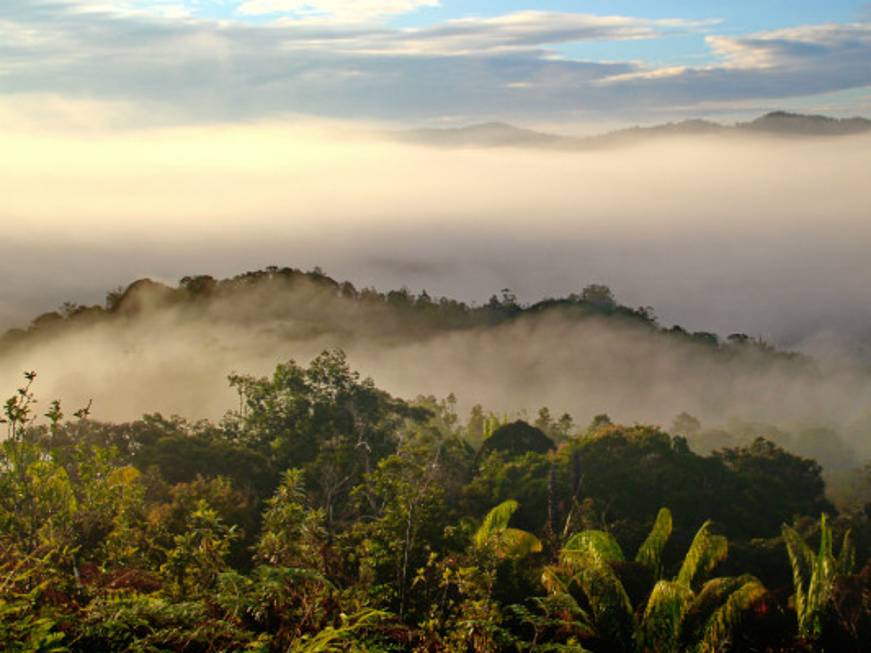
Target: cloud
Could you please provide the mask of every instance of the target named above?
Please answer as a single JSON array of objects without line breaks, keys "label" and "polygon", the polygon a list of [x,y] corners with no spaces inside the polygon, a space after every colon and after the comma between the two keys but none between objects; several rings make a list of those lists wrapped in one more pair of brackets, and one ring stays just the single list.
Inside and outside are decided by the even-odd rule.
[{"label": "cloud", "polygon": [[423,7],[435,7],[439,5],[439,0],[246,0],[239,5],[237,12],[243,15],[287,14],[297,17],[325,17],[345,21],[364,21],[393,15],[409,13]]},{"label": "cloud", "polygon": [[[692,31],[708,33],[716,22],[527,11],[486,18],[461,18],[418,28],[399,28],[373,22],[334,20],[351,4],[361,13],[402,9],[421,2],[307,3],[332,19],[302,19],[288,14],[280,21],[249,23],[237,20],[212,20],[183,16],[171,19],[133,9],[157,7],[153,3],[73,3],[61,0],[6,0],[0,7],[0,93],[50,95],[143,105],[160,120],[187,122],[260,118],[281,113],[307,114],[327,117],[428,121],[451,115],[469,121],[482,118],[556,120],[585,116],[630,116],[639,112],[689,110],[756,98],[788,98],[871,85],[871,24],[820,25],[741,36],[707,35],[707,44],[721,59],[713,66],[652,68],[639,61],[582,61],[561,57],[555,47],[567,43],[651,39]],[[303,8],[301,0],[282,5]]]},{"label": "cloud", "polygon": [[599,81],[600,85],[626,89],[641,95],[656,93],[673,103],[688,103],[717,100],[725,102],[756,98],[788,98],[864,87],[871,84],[871,23],[815,25],[772,31],[738,37],[708,35],[705,40],[722,61],[716,64],[699,68],[685,67],[642,69]]}]

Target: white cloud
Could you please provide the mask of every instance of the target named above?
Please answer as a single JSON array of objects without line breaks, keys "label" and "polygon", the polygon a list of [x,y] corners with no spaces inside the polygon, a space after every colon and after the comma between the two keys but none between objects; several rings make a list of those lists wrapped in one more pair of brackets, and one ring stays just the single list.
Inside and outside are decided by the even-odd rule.
[{"label": "white cloud", "polygon": [[[579,42],[651,39],[688,31],[709,32],[711,21],[652,20],[633,17],[526,11],[488,18],[464,18],[411,29],[366,22],[291,19],[253,24],[237,20],[171,19],[150,14],[121,12],[117,0],[112,11],[65,0],[1,0],[0,5],[0,94],[48,94],[165,107],[154,115],[178,117],[181,122],[257,118],[279,113],[399,120],[433,120],[446,115],[476,119],[559,120],[579,115],[624,116],[704,109],[746,100],[809,96],[871,85],[871,24],[820,25],[739,36],[708,35],[707,42],[721,60],[709,66],[649,67],[639,61],[581,61],[558,57],[554,45]],[[363,8],[410,6],[408,0],[379,3],[361,2]]]},{"label": "white cloud", "polygon": [[752,99],[773,100],[815,95],[871,86],[871,23],[810,25],[739,36],[710,35],[705,40],[721,61],[702,67],[680,67],[642,68],[597,81],[598,86],[629,89],[638,94],[655,93],[676,105],[700,106],[714,102],[727,106],[737,101]]},{"label": "white cloud", "polygon": [[392,15],[409,13],[423,7],[434,7],[439,5],[439,0],[246,0],[239,5],[237,10],[241,15],[288,14],[295,16],[309,16],[333,18],[337,20],[350,22],[370,20]]}]

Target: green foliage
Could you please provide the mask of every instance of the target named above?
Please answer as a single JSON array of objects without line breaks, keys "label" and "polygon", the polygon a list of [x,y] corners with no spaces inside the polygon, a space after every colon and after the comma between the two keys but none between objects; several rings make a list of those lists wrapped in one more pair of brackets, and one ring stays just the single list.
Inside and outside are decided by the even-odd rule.
[{"label": "green foliage", "polygon": [[542,545],[539,539],[532,534],[522,530],[508,527],[508,523],[519,506],[515,500],[508,500],[491,509],[485,516],[473,539],[475,547],[479,549],[490,549],[500,558],[508,558],[517,559],[542,550]]},{"label": "green foliage", "polygon": [[694,538],[684,559],[676,580],[683,585],[690,588],[697,587],[701,579],[705,577],[721,562],[728,556],[728,543],[725,537],[719,535],[715,535],[710,532],[711,522],[707,521],[701,527]]},{"label": "green foliage", "polygon": [[499,426],[485,439],[479,451],[479,455],[484,456],[493,451],[499,451],[510,457],[521,456],[529,452],[546,453],[555,447],[552,440],[546,436],[544,432],[522,420],[517,421]]},{"label": "green foliage", "polygon": [[38,607],[39,596],[48,588],[48,582],[39,578],[39,573],[45,566],[46,560],[30,560],[14,565],[0,565],[0,639],[9,653],[60,653],[68,650],[65,644],[65,633],[57,631],[55,621],[49,616],[41,613]]},{"label": "green foliage", "polygon": [[[5,408],[6,438],[0,445],[0,642],[10,651],[206,652],[219,651],[444,651],[448,653],[519,651],[711,652],[742,649],[789,650],[794,635],[780,617],[791,607],[745,568],[767,581],[772,570],[749,554],[765,543],[726,540],[707,520],[696,532],[680,526],[709,508],[724,533],[768,532],[772,516],[820,505],[818,468],[765,442],[704,458],[691,453],[683,440],[648,426],[625,427],[605,420],[585,435],[569,438],[570,419],[557,423],[542,409],[538,422],[563,440],[558,450],[477,456],[465,436],[481,437],[495,419],[479,407],[463,425],[454,398],[419,397],[413,404],[394,399],[350,370],[341,352],[326,352],[307,367],[286,363],[270,378],[234,377],[242,405],[219,424],[150,415],[125,425],[93,422],[86,408],[67,418],[59,401],[38,412],[31,373]],[[830,650],[858,650],[866,625],[868,577],[850,574],[856,558],[867,556],[868,515],[856,512],[838,517],[835,530],[848,530],[837,556],[828,519],[821,519],[819,550],[812,550],[796,528],[782,527],[795,584],[794,605],[802,639]],[[768,477],[784,476],[771,486],[773,508],[752,515]],[[217,286],[204,279],[190,281],[187,292],[207,297]],[[729,576],[709,578],[733,548]],[[417,303],[397,295],[391,301],[412,311]],[[779,495],[805,482],[799,498]],[[119,310],[129,310],[131,297],[119,299]]]},{"label": "green foliage", "polygon": [[171,584],[169,589],[174,596],[181,597],[194,595],[210,591],[226,566],[225,560],[230,551],[230,543],[237,536],[235,526],[226,526],[216,512],[202,500],[190,516],[191,523],[186,531],[174,537],[173,547],[167,552],[166,561],[160,569],[167,577]]},{"label": "green foliage", "polygon": [[795,611],[797,615],[799,633],[803,638],[812,639],[819,638],[823,633],[823,612],[830,601],[836,577],[850,574],[855,563],[855,554],[849,529],[845,534],[841,547],[840,554],[836,557],[833,552],[832,532],[827,523],[827,516],[823,514],[820,521],[820,543],[816,556],[798,532],[790,526],[783,524],[782,535],[790,561],[793,578]]},{"label": "green foliage", "polygon": [[256,548],[256,557],[270,565],[286,567],[303,567],[315,569],[320,568],[320,553],[324,543],[326,534],[323,528],[324,516],[321,511],[308,509],[305,505],[305,491],[302,473],[298,470],[288,470],[274,496],[267,501],[266,509],[263,516],[262,533]]},{"label": "green foliage", "polygon": [[660,578],[662,574],[662,552],[671,535],[672,529],[672,519],[671,512],[666,508],[661,508],[658,513],[652,529],[638,550],[635,560],[649,569],[655,578]]},{"label": "green foliage", "polygon": [[[764,586],[751,576],[713,579],[699,588],[703,580],[726,555],[727,547],[725,537],[710,534],[710,523],[706,522],[698,531],[674,580],[657,580],[641,606],[634,607],[618,572],[624,560],[622,549],[610,533],[590,529],[572,535],[561,548],[559,566],[545,567],[541,581],[553,595],[570,597],[575,588],[580,591],[588,611],[581,606],[576,612],[580,628],[617,650],[673,652],[688,650],[721,650],[729,643],[745,612],[765,594]],[[660,568],[659,557],[671,530],[671,515],[667,509],[660,509],[651,531],[636,555],[636,563],[650,571]]]},{"label": "green foliage", "polygon": [[302,638],[289,649],[290,653],[366,653],[373,649],[373,644],[377,641],[377,637],[373,637],[372,628],[391,616],[383,611],[368,609],[351,615],[341,615],[341,623],[336,626],[330,626],[316,634]]}]

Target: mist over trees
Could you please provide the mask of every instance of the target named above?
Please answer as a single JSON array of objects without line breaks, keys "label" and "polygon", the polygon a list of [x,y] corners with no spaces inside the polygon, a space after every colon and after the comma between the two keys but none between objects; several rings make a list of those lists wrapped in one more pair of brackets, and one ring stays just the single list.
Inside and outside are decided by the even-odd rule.
[{"label": "mist over trees", "polygon": [[[60,310],[39,316],[25,329],[13,329],[0,336],[0,371],[10,380],[22,369],[39,368],[48,393],[79,404],[99,395],[95,411],[104,418],[127,420],[151,411],[216,419],[236,393],[221,380],[234,372],[268,373],[280,357],[309,360],[326,348],[343,348],[356,367],[398,396],[455,394],[463,412],[479,404],[499,414],[533,415],[543,406],[582,423],[603,412],[622,420],[673,426],[676,433],[686,436],[695,450],[706,454],[717,447],[746,445],[763,436],[796,453],[818,459],[830,473],[848,469],[870,454],[867,435],[871,425],[866,398],[871,386],[871,376],[859,360],[834,365],[798,353],[780,350],[746,333],[721,335],[659,324],[653,308],[623,306],[606,285],[590,284],[567,296],[522,305],[508,288],[479,306],[402,288],[385,293],[332,279],[317,269],[309,272],[273,267],[221,280],[206,276],[184,277],[176,287],[144,279],[108,293],[105,306],[64,305]],[[14,390],[6,380],[6,394]]]},{"label": "mist over trees", "polygon": [[[466,417],[458,413],[456,397],[399,399],[355,372],[342,350],[326,350],[306,365],[287,360],[266,376],[235,374],[228,379],[238,398],[218,422],[150,414],[126,423],[94,420],[91,405],[71,412],[60,401],[39,401],[40,376],[32,372],[5,405],[6,436],[0,448],[0,567],[3,577],[0,622],[1,639],[21,651],[255,650],[260,651],[591,651],[861,650],[870,627],[871,495],[855,494],[835,508],[816,461],[793,454],[763,438],[703,455],[694,452],[687,438],[653,426],[620,424],[601,413],[587,426],[541,408],[533,424],[475,406]],[[683,432],[701,428],[689,414],[674,421]]]}]

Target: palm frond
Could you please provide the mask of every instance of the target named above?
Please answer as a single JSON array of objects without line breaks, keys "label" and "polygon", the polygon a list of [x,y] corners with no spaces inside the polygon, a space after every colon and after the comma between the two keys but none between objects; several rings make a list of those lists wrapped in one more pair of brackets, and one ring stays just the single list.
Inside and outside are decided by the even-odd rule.
[{"label": "palm frond", "polygon": [[368,608],[351,615],[341,615],[342,624],[336,627],[330,626],[312,636],[306,636],[294,643],[290,649],[290,653],[344,653],[348,651],[360,652],[369,650],[369,647],[359,641],[359,636],[368,629],[376,626],[390,617],[389,613],[382,611]]},{"label": "palm frond", "polygon": [[550,594],[559,594],[568,593],[568,589],[571,579],[564,576],[560,567],[553,565],[548,565],[543,568],[541,578],[541,583]]},{"label": "palm frond", "polygon": [[627,593],[619,578],[610,564],[612,560],[622,560],[622,553],[611,535],[599,531],[585,531],[570,538],[561,552],[561,567],[569,577],[568,581],[561,579],[564,587],[574,583],[579,587],[585,596],[589,605],[592,621],[600,635],[611,641],[631,641],[634,624],[634,611]]},{"label": "palm frond", "polygon": [[832,533],[827,524],[827,518],[824,513],[821,517],[820,534],[820,543],[818,553],[815,559],[805,599],[804,615],[800,615],[799,624],[801,634],[817,636],[821,633],[822,626],[819,617],[830,595],[836,571],[836,562],[833,555]]},{"label": "palm frond", "polygon": [[621,547],[611,533],[598,530],[586,530],[572,535],[562,548],[561,554],[569,560],[578,558],[588,554],[593,553],[608,561],[623,561],[624,557]]},{"label": "palm frond", "polygon": [[708,623],[714,613],[724,604],[728,597],[747,583],[756,581],[756,578],[748,574],[735,577],[717,577],[706,582],[694,597],[685,617],[684,629],[683,633],[685,641],[689,642],[702,640]]},{"label": "palm frond", "polygon": [[542,551],[542,542],[533,534],[520,529],[510,528],[505,528],[496,532],[493,537],[495,541],[495,549],[498,557],[505,558],[519,559],[533,553]]},{"label": "palm frond", "polygon": [[636,637],[636,641],[641,651],[657,651],[657,653],[670,653],[679,651],[683,619],[693,596],[690,588],[678,582],[661,580],[655,584],[648,600]]},{"label": "palm frond", "polygon": [[714,535],[710,532],[711,522],[707,520],[698,531],[695,536],[684,559],[676,580],[689,588],[693,588],[717,566],[720,562],[726,558],[728,551],[728,542],[726,538],[718,535]]},{"label": "palm frond", "polygon": [[845,532],[836,565],[838,574],[846,575],[852,573],[855,564],[856,554],[855,547],[853,543],[851,528]]},{"label": "palm frond", "polygon": [[637,562],[648,568],[657,579],[662,576],[662,569],[661,558],[663,550],[672,533],[672,514],[667,508],[660,508],[651,531],[648,536],[639,548],[635,558]]},{"label": "palm frond", "polygon": [[485,516],[481,525],[476,532],[474,538],[475,547],[482,548],[486,546],[495,532],[506,529],[512,516],[519,506],[517,500],[509,499],[499,504],[490,510]]},{"label": "palm frond", "polygon": [[740,577],[746,581],[730,593],[724,604],[715,611],[708,621],[702,642],[699,648],[699,653],[717,653],[727,649],[734,639],[734,634],[738,631],[747,612],[752,606],[765,596],[767,590],[756,578],[746,577]]},{"label": "palm frond", "polygon": [[814,568],[814,555],[797,531],[790,526],[782,525],[782,535],[790,562],[793,579],[794,597],[794,604],[798,619],[800,633],[804,628],[804,621],[807,609],[807,593],[806,580],[809,580]]}]

